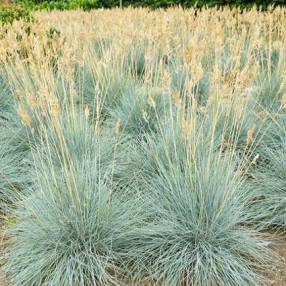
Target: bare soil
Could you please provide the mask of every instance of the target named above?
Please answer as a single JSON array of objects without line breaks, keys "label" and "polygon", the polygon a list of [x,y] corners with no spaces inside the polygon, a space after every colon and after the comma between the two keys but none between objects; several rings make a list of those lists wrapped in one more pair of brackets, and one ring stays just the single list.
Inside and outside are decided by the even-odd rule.
[{"label": "bare soil", "polygon": [[280,241],[274,244],[276,245],[273,245],[273,248],[277,254],[281,257],[281,264],[279,267],[275,267],[271,269],[269,274],[268,276],[270,279],[269,286],[286,286],[286,235],[285,235],[278,240]]},{"label": "bare soil", "polygon": [[3,223],[2,218],[1,216],[0,223],[0,286],[8,286],[6,282],[4,273],[2,269],[4,249],[5,242],[4,233],[5,233]]}]

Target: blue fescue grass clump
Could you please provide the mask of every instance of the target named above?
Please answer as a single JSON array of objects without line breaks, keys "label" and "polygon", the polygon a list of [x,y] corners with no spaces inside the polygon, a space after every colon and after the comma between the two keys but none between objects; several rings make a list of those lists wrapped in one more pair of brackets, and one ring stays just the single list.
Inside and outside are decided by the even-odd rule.
[{"label": "blue fescue grass clump", "polygon": [[6,144],[13,148],[19,152],[28,153],[35,141],[34,135],[32,134],[31,129],[27,126],[23,125],[20,118],[15,109],[15,106],[12,107],[12,112],[0,112],[0,140],[1,144]]},{"label": "blue fescue grass clump", "polygon": [[266,159],[268,159],[267,158],[269,154],[269,149],[274,150],[279,150],[285,146],[286,142],[286,133],[284,127],[286,123],[286,121],[285,110],[281,109],[279,113],[273,114],[268,114],[268,116],[267,120],[264,125],[265,125],[265,131],[262,138],[260,146],[261,152]]},{"label": "blue fescue grass clump", "polygon": [[285,174],[285,155],[286,137],[285,128],[286,120],[284,108],[281,108],[278,113],[269,114],[266,124],[266,130],[259,145],[259,153],[261,157],[261,161],[251,174],[252,178],[249,182],[251,190],[256,196],[253,207],[254,212],[257,216],[257,220],[263,223],[264,228],[277,228],[282,230],[286,229],[285,188],[286,179]]},{"label": "blue fescue grass clump", "polygon": [[206,71],[203,76],[194,86],[191,92],[187,90],[187,83],[191,76],[189,72],[184,66],[182,61],[176,61],[172,59],[168,61],[168,68],[170,72],[171,78],[171,88],[173,92],[178,92],[181,97],[187,97],[191,98],[193,96],[199,105],[205,106],[208,101],[210,90],[210,76]]},{"label": "blue fescue grass clump", "polygon": [[128,51],[124,58],[123,63],[123,70],[126,70],[131,77],[136,80],[141,80],[148,74],[150,80],[155,80],[158,73],[158,67],[163,63],[167,63],[168,56],[164,55],[161,49],[159,47],[156,51],[154,50],[151,54],[148,50],[153,43],[147,38],[143,37],[140,41],[136,40],[135,42],[130,42],[130,47],[128,47]]},{"label": "blue fescue grass clump", "polygon": [[285,61],[283,57],[278,50],[273,49],[273,50],[270,54],[263,49],[257,52],[256,57],[259,64],[259,71],[256,79],[253,84],[254,90],[253,95],[256,101],[257,108],[262,110],[274,113],[279,111],[281,107],[281,101],[286,88],[283,85],[283,77],[281,71],[282,66],[283,66]]},{"label": "blue fescue grass clump", "polygon": [[29,171],[29,142],[26,134],[18,116],[15,110],[15,106],[10,88],[4,76],[0,75],[0,210],[2,214],[8,214],[20,198],[20,192],[27,187],[30,182]]},{"label": "blue fescue grass clump", "polygon": [[171,132],[165,131],[158,137],[149,137],[148,144],[142,146],[137,159],[144,175],[140,184],[148,204],[148,212],[151,218],[141,229],[137,230],[129,237],[130,241],[126,256],[128,257],[135,279],[155,281],[159,285],[261,285],[262,280],[261,271],[266,270],[268,258],[267,243],[255,227],[250,227],[251,217],[248,212],[252,198],[250,193],[244,191],[243,186],[244,182],[232,159],[232,152],[224,153],[220,151],[214,152],[212,136],[207,137],[201,132],[199,127],[194,131],[190,124],[189,135],[183,136],[181,132],[176,132],[175,124],[170,128]]},{"label": "blue fescue grass clump", "polygon": [[143,43],[140,45],[136,44],[136,48],[130,49],[129,53],[126,58],[125,61],[126,68],[134,78],[140,78],[144,75],[146,67],[145,66],[145,56],[146,50],[148,46],[148,41],[143,39]]},{"label": "blue fescue grass clump", "polygon": [[149,133],[156,132],[161,124],[169,114],[170,106],[170,99],[168,95],[157,91],[149,87],[149,88],[139,84],[125,91],[118,103],[114,108],[111,108],[109,112],[111,118],[107,121],[107,125],[114,128],[118,125],[122,133],[129,137],[140,141],[142,139]]},{"label": "blue fescue grass clump", "polygon": [[281,101],[283,94],[285,90],[282,83],[283,79],[280,73],[276,71],[270,73],[270,75],[266,72],[260,72],[257,80],[254,95],[257,101],[257,106],[263,110],[267,110],[271,112],[278,112],[281,107]]},{"label": "blue fescue grass clump", "polygon": [[118,105],[124,94],[131,91],[136,83],[125,74],[118,74],[115,72],[98,68],[91,60],[91,64],[86,64],[82,67],[78,66],[74,66],[74,80],[78,95],[77,105],[83,104],[87,105],[90,111],[90,116],[93,121],[100,119],[102,121],[110,117],[110,111]]},{"label": "blue fescue grass clump", "polygon": [[[68,113],[63,115],[58,119],[60,123],[60,130],[54,129],[53,121],[49,121],[51,125],[45,128],[42,133],[42,139],[43,141],[38,143],[37,149],[45,154],[45,156],[51,156],[50,160],[53,164],[53,168],[60,170],[67,165],[71,165],[71,167],[75,164],[79,165],[84,163],[85,158],[94,158],[94,160],[98,160],[100,155],[100,167],[106,174],[111,172],[112,166],[117,163],[117,158],[118,154],[113,152],[117,145],[122,144],[114,138],[110,132],[103,130],[99,132],[103,135],[101,136],[97,133],[94,126],[90,125],[87,116],[81,112],[76,111],[69,114]],[[49,142],[47,146],[45,142]]]},{"label": "blue fescue grass clump", "polygon": [[[172,100],[169,95],[164,95],[169,103],[167,104],[168,108],[162,109],[161,113],[155,109],[153,116],[153,120],[157,120],[154,130],[146,128],[144,140],[141,140],[138,146],[138,140],[129,140],[126,145],[128,150],[129,157],[124,156],[123,172],[120,176],[125,179],[123,180],[132,184],[139,181],[144,180],[146,176],[157,172],[154,160],[150,160],[145,152],[156,145],[156,149],[160,158],[164,158],[168,164],[175,163],[173,161],[178,152],[182,164],[184,163],[185,153],[187,148],[185,138],[182,134],[185,132],[195,134],[188,143],[189,145],[196,144],[201,140],[205,145],[205,149],[209,148],[213,151],[225,152],[230,152],[234,155],[230,158],[238,168],[240,164],[248,165],[257,152],[258,144],[256,141],[260,141],[261,133],[261,123],[255,115],[251,111],[251,105],[247,104],[241,107],[240,115],[235,115],[236,100],[234,100],[227,105],[213,103],[206,108],[199,105],[198,107],[188,104],[189,98],[183,96],[181,106],[179,109],[172,104]],[[166,135],[161,139],[161,144],[156,143],[161,136],[162,132]],[[250,130],[253,141],[247,143]],[[183,148],[177,148],[177,146],[186,146]],[[188,106],[183,110],[181,107]],[[137,120],[133,120],[134,124]]]},{"label": "blue fescue grass clump", "polygon": [[76,183],[73,190],[64,185],[71,183],[66,177],[61,180],[53,181],[41,178],[42,184],[36,183],[31,196],[23,202],[23,206],[19,207],[15,215],[16,223],[10,227],[11,243],[5,267],[13,285],[40,285],[44,284],[59,285],[118,285],[121,273],[119,258],[120,251],[117,245],[128,230],[128,226],[132,221],[128,211],[131,207],[125,200],[118,198],[116,194],[111,198],[110,190],[106,182],[91,178],[95,173],[87,174],[85,170],[76,170],[81,178],[75,177]]},{"label": "blue fescue grass clump", "polygon": [[286,156],[285,144],[283,148],[277,149],[266,148],[264,151],[264,155],[267,160],[267,162],[258,168],[253,174],[253,180],[251,181],[252,191],[256,194],[257,198],[254,205],[254,209],[257,214],[260,221],[264,223],[265,227],[275,227],[286,230],[286,166],[285,162]]},{"label": "blue fescue grass clump", "polygon": [[13,102],[11,94],[12,94],[9,84],[7,83],[7,79],[5,76],[5,75],[1,69],[0,72],[0,104],[1,118],[7,112],[11,111],[11,109]]},{"label": "blue fescue grass clump", "polygon": [[113,148],[108,148],[108,144],[113,144],[97,137],[91,127],[78,117],[68,125],[68,132],[51,137],[49,133],[43,137],[44,151],[41,147],[34,155],[35,171],[33,183],[27,191],[30,195],[24,198],[13,214],[14,221],[8,228],[9,248],[6,259],[5,269],[12,285],[120,285],[125,278],[123,274],[124,262],[121,258],[121,245],[125,244],[126,237],[134,225],[138,225],[143,216],[139,216],[140,208],[134,199],[131,203],[125,192],[117,192],[117,185],[112,181],[113,165],[113,152],[106,157],[106,152],[112,152]]},{"label": "blue fescue grass clump", "polygon": [[16,146],[9,145],[9,142],[1,142],[0,149],[0,212],[5,213],[10,212],[12,207],[15,205],[20,198],[20,192],[27,187],[30,181],[29,173],[28,171],[29,165],[27,155],[25,152],[19,152]]},{"label": "blue fescue grass clump", "polygon": [[[243,149],[247,148],[247,137],[247,133],[253,128],[253,142],[258,136],[261,123],[253,111],[253,105],[249,103],[244,104],[238,114],[236,108],[237,102],[234,98],[228,105],[223,105],[215,106],[207,111],[205,121],[207,126],[211,126],[214,120],[216,121],[215,126],[215,136],[220,143],[223,139],[224,144],[227,144],[236,148],[237,149]],[[254,146],[248,146],[249,148]]]}]

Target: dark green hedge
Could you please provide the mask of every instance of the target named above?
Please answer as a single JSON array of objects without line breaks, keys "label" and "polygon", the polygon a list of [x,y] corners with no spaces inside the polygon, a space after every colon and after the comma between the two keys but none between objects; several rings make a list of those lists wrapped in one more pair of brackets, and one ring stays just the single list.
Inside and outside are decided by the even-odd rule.
[{"label": "dark green hedge", "polygon": [[[25,18],[25,19],[30,17],[29,11],[34,10],[50,10],[54,9],[63,10],[80,8],[86,10],[98,8],[111,8],[119,6],[120,0],[16,0],[17,5],[5,6],[0,6],[0,23],[12,22],[14,19]],[[174,6],[180,6],[188,8],[191,7],[195,7],[200,8],[204,6],[214,7],[215,6],[223,6],[227,5],[232,7],[249,8],[253,7],[255,5],[263,9],[264,9],[271,5],[275,6],[282,5],[286,6],[286,0],[140,0],[121,0],[124,7],[132,6],[133,7],[148,7],[152,9],[159,8],[164,8]]]},{"label": "dark green hedge", "polygon": [[[26,6],[20,5],[0,5],[0,25],[5,24],[11,23],[15,20],[23,19],[26,21],[31,21],[33,18],[31,14],[29,9],[26,8]],[[0,38],[1,40],[1,36],[0,34]]]},{"label": "dark green hedge", "polygon": [[[211,7],[216,6],[221,6],[228,5],[234,7],[239,7],[244,8],[251,7],[254,5],[259,6],[265,8],[271,5],[277,6],[278,5],[286,5],[286,0],[140,0],[122,0],[123,6],[127,7],[128,6],[138,7],[165,8],[163,7],[177,6],[179,5],[183,7],[200,7],[207,6]],[[86,2],[86,8],[110,8],[114,7],[119,6],[120,0],[27,0],[31,3],[39,4],[41,3],[45,3],[44,8],[48,8],[50,2],[51,7],[53,6],[64,9],[70,5],[72,9],[75,6],[85,6],[85,4],[82,4]],[[81,3],[80,5],[76,5],[76,3]]]},{"label": "dark green hedge", "polygon": [[[145,6],[154,8],[165,7],[180,5],[184,7],[192,7],[197,6],[195,7],[210,6],[210,7],[217,6],[222,6],[227,5],[239,7],[250,7],[256,5],[262,7],[266,7],[272,5],[276,6],[279,5],[286,5],[286,0],[144,0],[140,1],[136,0],[122,0],[124,6]],[[96,4],[100,7],[110,8],[119,5],[119,0],[98,0]]]}]

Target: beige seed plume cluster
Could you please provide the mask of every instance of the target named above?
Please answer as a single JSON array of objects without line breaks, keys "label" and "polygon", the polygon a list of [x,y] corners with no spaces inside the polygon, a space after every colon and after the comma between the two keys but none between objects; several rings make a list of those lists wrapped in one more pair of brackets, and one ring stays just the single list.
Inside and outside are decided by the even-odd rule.
[{"label": "beige seed plume cluster", "polygon": [[[56,93],[57,73],[67,83],[68,89],[64,92],[70,97],[69,101],[76,102],[81,100],[75,87],[74,70],[76,66],[88,68],[99,83],[98,90],[94,90],[97,112],[99,113],[104,100],[100,96],[101,85],[107,85],[113,81],[119,81],[126,72],[126,61],[132,61],[141,57],[144,62],[144,73],[142,78],[151,91],[148,100],[149,107],[156,108],[156,90],[167,93],[172,93],[172,99],[178,109],[182,104],[179,92],[172,89],[172,78],[169,67],[172,59],[176,59],[176,72],[185,74],[185,92],[192,94],[197,91],[199,82],[205,77],[210,78],[209,96],[208,101],[213,102],[219,100],[224,104],[232,101],[239,96],[235,111],[238,118],[245,103],[251,96],[260,67],[257,58],[266,58],[266,66],[271,77],[272,54],[276,51],[280,55],[276,64],[276,71],[283,79],[282,89],[285,85],[285,64],[286,46],[284,33],[286,26],[286,9],[278,8],[271,12],[259,12],[254,9],[242,13],[238,10],[225,8],[220,10],[204,9],[198,15],[194,9],[185,10],[178,8],[173,8],[166,11],[162,10],[152,11],[145,9],[129,9],[97,10],[89,12],[79,11],[67,11],[35,12],[35,22],[15,21],[11,27],[0,26],[0,61],[15,88],[15,95],[23,101],[18,111],[24,123],[30,124],[30,112],[34,110],[39,114],[48,115],[56,120],[61,114],[61,100]],[[251,128],[246,139],[249,144],[253,133]],[[143,118],[147,119],[147,112],[142,110]]]}]

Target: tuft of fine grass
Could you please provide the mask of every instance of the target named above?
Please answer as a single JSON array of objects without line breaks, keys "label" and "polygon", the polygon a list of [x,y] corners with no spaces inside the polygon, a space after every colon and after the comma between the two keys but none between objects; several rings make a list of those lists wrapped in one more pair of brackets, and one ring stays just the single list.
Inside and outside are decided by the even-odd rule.
[{"label": "tuft of fine grass", "polygon": [[3,214],[10,212],[20,198],[20,192],[30,183],[29,170],[29,142],[23,126],[21,126],[20,119],[16,113],[14,103],[9,86],[3,77],[0,75],[0,212]]},{"label": "tuft of fine grass", "polygon": [[29,162],[27,157],[27,153],[23,152],[19,152],[17,148],[9,145],[9,142],[6,144],[1,143],[0,150],[0,212],[5,213],[10,212],[12,207],[16,207],[15,206],[20,198],[20,192],[27,187],[30,181],[29,172],[28,170],[29,166]]},{"label": "tuft of fine grass", "polygon": [[161,122],[163,122],[169,113],[170,100],[168,95],[160,93],[158,91],[138,85],[125,91],[117,105],[112,109],[110,109],[110,118],[107,123],[107,125],[116,129],[125,135],[139,141],[145,137],[147,133],[157,132],[160,126]]},{"label": "tuft of fine grass", "polygon": [[263,151],[267,162],[259,167],[253,174],[254,179],[251,182],[252,190],[256,195],[257,198],[254,205],[255,212],[258,214],[258,219],[267,227],[276,227],[285,230],[286,228],[286,180],[286,166],[285,161],[286,157],[285,147],[278,150],[267,148]]},{"label": "tuft of fine grass", "polygon": [[[13,222],[8,229],[9,247],[6,259],[5,270],[11,284],[16,285],[118,285],[126,278],[123,274],[124,262],[121,258],[121,248],[132,226],[141,221],[138,217],[140,208],[134,199],[131,203],[125,192],[116,192],[116,184],[111,180],[114,167],[112,148],[108,148],[107,144],[113,144],[96,136],[93,131],[83,119],[77,118],[66,125],[66,132],[57,134],[53,138],[49,132],[43,138],[44,149],[40,147],[34,155],[35,171],[33,185],[25,192],[31,194],[24,198],[13,213]],[[105,156],[106,152],[111,152],[110,156]]]},{"label": "tuft of fine grass", "polygon": [[250,193],[243,191],[244,180],[235,166],[232,152],[223,153],[213,149],[212,135],[208,138],[202,135],[199,127],[195,131],[190,127],[188,135],[184,136],[174,128],[170,137],[166,131],[158,137],[150,137],[138,156],[144,177],[140,183],[151,220],[130,236],[129,248],[126,255],[136,280],[152,280],[161,285],[261,285],[263,279],[261,272],[266,269],[269,262],[269,253],[267,247],[267,240],[258,232],[258,228],[249,226],[252,220],[251,215],[248,211],[252,198]]}]

